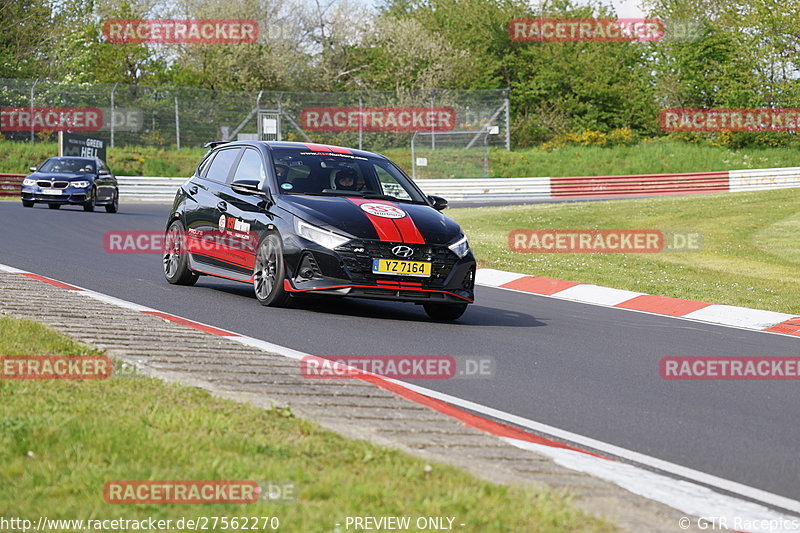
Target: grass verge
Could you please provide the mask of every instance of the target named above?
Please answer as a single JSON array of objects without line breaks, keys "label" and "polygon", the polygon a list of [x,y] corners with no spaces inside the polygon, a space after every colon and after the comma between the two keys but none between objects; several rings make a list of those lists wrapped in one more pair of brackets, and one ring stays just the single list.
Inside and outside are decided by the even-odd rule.
[{"label": "grass verge", "polygon": [[[460,209],[449,212],[464,228],[481,266],[578,282],[589,283],[659,295],[800,314],[800,188],[757,192],[682,196],[608,201]],[[697,231],[703,234],[704,246],[702,251],[688,253],[594,254],[546,253],[534,254],[510,252],[507,235],[514,229],[615,229],[619,228]]]},{"label": "grass verge", "polygon": [[[463,531],[589,532],[613,530],[610,526],[575,511],[563,494],[500,486],[480,481],[457,469],[416,459],[400,452],[361,441],[348,440],[279,409],[269,411],[213,397],[204,391],[141,377],[123,377],[104,380],[0,380],[0,515],[6,517],[65,519],[157,518],[169,519],[223,516],[278,516],[281,531],[314,532],[330,531],[347,516],[454,516]],[[110,505],[103,500],[103,485],[110,480],[189,480],[291,480],[297,483],[300,498],[294,504],[208,505]],[[0,317],[0,354],[33,355],[56,354],[88,355],[97,352],[30,321]]]}]

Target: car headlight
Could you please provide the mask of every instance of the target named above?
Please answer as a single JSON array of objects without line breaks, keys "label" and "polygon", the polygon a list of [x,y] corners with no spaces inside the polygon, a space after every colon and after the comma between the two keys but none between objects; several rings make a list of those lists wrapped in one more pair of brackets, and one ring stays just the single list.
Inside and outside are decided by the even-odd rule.
[{"label": "car headlight", "polygon": [[349,242],[350,239],[324,229],[309,224],[299,219],[295,218],[295,229],[297,234],[322,246],[331,249],[335,248]]},{"label": "car headlight", "polygon": [[87,188],[90,184],[90,182],[85,180],[81,180],[83,181],[75,181],[71,182],[71,186],[77,188]]},{"label": "car headlight", "polygon": [[27,178],[22,181],[23,186],[32,186],[36,184],[36,180],[34,179]]},{"label": "car headlight", "polygon": [[468,241],[466,236],[464,236],[454,243],[449,245],[448,248],[454,252],[459,258],[463,258],[470,250]]}]

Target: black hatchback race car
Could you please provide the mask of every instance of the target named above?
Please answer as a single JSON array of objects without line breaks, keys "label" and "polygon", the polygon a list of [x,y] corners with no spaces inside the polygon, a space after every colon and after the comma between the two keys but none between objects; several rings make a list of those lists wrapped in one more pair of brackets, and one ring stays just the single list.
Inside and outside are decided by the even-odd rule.
[{"label": "black hatchback race car", "polygon": [[51,157],[39,166],[30,168],[32,173],[23,180],[21,192],[21,199],[24,207],[33,207],[35,203],[45,203],[52,209],[57,209],[64,205],[80,205],[86,211],[94,211],[97,206],[104,206],[108,213],[117,213],[119,203],[119,195],[118,184],[115,176],[101,159],[82,157],[65,156],[61,157]]},{"label": "black hatchback race car", "polygon": [[403,301],[423,305],[428,315],[435,320],[453,320],[461,316],[474,298],[475,260],[459,224],[439,212],[448,205],[445,199],[426,195],[394,163],[382,156],[365,151],[308,143],[242,141],[225,143],[209,143],[210,149],[192,176],[179,188],[168,220],[163,265],[166,278],[172,284],[193,285],[200,275],[211,275],[253,284],[257,298],[263,305],[282,306],[293,296],[308,293]]}]

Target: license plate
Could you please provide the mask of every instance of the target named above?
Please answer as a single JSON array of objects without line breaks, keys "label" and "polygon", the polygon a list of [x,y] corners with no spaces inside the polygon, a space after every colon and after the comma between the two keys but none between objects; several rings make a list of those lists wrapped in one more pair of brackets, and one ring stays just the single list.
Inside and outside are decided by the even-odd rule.
[{"label": "license plate", "polygon": [[378,274],[398,275],[422,277],[430,277],[431,273],[431,263],[427,262],[410,261],[379,259],[373,259],[373,267],[372,272]]},{"label": "license plate", "polygon": [[50,195],[60,195],[62,194],[62,190],[56,189],[43,189],[41,194]]}]

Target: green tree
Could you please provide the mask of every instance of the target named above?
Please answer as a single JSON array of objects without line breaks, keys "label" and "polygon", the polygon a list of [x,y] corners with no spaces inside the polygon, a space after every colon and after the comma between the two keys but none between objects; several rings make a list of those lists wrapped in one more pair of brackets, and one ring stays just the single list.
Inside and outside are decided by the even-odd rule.
[{"label": "green tree", "polygon": [[51,73],[49,59],[52,55],[48,52],[56,42],[51,27],[52,8],[48,0],[0,0],[0,78],[25,78],[48,77]]}]

